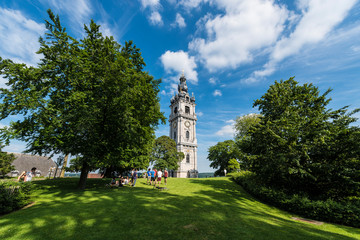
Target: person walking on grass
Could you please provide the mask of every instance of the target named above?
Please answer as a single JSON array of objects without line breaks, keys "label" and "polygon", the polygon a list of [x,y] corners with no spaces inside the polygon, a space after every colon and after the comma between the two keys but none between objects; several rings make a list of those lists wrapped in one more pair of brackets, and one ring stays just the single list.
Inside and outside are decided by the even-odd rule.
[{"label": "person walking on grass", "polygon": [[160,188],[162,173],[161,169],[160,168],[159,171],[157,173],[157,177],[158,187]]},{"label": "person walking on grass", "polygon": [[137,171],[138,170],[134,169],[133,174],[132,178],[133,176],[133,182],[132,187],[135,187],[136,181],[138,176],[137,175]]},{"label": "person walking on grass", "polygon": [[164,170],[164,182],[166,186],[167,184],[168,172],[165,168]]}]

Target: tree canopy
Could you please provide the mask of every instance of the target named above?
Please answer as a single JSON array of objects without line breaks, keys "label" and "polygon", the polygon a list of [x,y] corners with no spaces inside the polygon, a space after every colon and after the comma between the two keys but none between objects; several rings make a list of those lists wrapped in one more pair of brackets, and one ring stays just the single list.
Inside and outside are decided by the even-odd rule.
[{"label": "tree canopy", "polygon": [[251,127],[256,125],[256,124],[260,122],[260,119],[261,115],[259,114],[251,113],[253,114],[249,114],[237,117],[235,121],[235,123],[236,139],[240,140],[248,134]]},{"label": "tree canopy", "polygon": [[248,154],[250,169],[254,172],[266,183],[273,186],[291,191],[301,191],[313,196],[339,198],[349,196],[359,195],[360,185],[360,130],[358,126],[351,126],[357,120],[351,115],[359,111],[359,108],[347,114],[347,106],[338,110],[326,109],[330,101],[326,96],[330,93],[330,89],[321,95],[318,88],[310,84],[298,85],[293,77],[285,81],[275,82],[261,98],[255,101],[254,107],[258,107],[262,116],[259,124],[250,129],[250,137],[241,142],[241,149]]},{"label": "tree canopy", "polygon": [[[0,177],[2,177],[4,176],[13,170],[15,170],[14,165],[13,167],[12,163],[15,159],[15,157],[13,154],[9,154],[0,150]],[[0,147],[2,147],[1,145]]]},{"label": "tree canopy", "polygon": [[180,152],[177,151],[176,144],[174,140],[167,136],[161,136],[155,140],[150,158],[155,167],[159,169],[165,169],[177,170],[179,166],[179,162],[184,158],[184,153]]},{"label": "tree canopy", "polygon": [[7,59],[0,59],[0,72],[8,81],[8,88],[1,90],[0,118],[4,119],[10,115],[24,115],[23,119],[12,123],[6,135],[27,142],[27,152],[43,155],[48,154],[70,154],[77,157],[81,165],[81,174],[79,187],[84,188],[88,171],[93,168],[98,167],[116,166],[124,168],[136,167],[142,168],[148,165],[153,142],[155,138],[154,131],[160,120],[164,122],[164,117],[160,110],[159,100],[158,96],[160,80],[156,80],[143,70],[145,63],[138,48],[130,41],[122,47],[111,37],[104,37],[99,30],[100,26],[91,21],[88,26],[84,26],[85,36],[80,42],[66,33],[66,29],[61,25],[59,17],[48,10],[50,21],[46,21],[47,32],[45,38],[39,38],[41,46],[38,53],[43,56],[37,67],[29,67],[24,64],[19,64]]},{"label": "tree canopy", "polygon": [[[208,151],[208,159],[211,163],[210,162],[210,167],[218,169],[219,170],[215,171],[215,175],[222,175],[224,171],[224,169],[228,169],[229,167],[229,161],[232,159],[238,160],[241,157],[240,152],[238,148],[233,140],[227,140],[223,142],[218,142],[215,146],[211,146]],[[235,164],[230,162],[231,166]]]}]

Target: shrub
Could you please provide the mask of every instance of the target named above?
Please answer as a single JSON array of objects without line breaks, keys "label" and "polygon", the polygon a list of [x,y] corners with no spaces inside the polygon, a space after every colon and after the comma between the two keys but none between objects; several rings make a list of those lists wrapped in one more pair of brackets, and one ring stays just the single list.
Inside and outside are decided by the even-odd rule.
[{"label": "shrub", "polygon": [[25,183],[20,183],[8,181],[6,182],[0,182],[0,214],[8,213],[21,208],[30,203],[31,199],[30,198],[30,194],[32,187],[32,186],[31,182]]},{"label": "shrub", "polygon": [[360,199],[356,197],[351,198],[341,201],[335,201],[332,199],[328,199],[323,201],[310,199],[306,193],[290,194],[278,189],[271,188],[261,183],[253,172],[245,171],[232,175],[232,179],[239,184],[246,190],[254,196],[263,201],[279,208],[299,215],[311,219],[347,225],[354,227],[360,227]]}]

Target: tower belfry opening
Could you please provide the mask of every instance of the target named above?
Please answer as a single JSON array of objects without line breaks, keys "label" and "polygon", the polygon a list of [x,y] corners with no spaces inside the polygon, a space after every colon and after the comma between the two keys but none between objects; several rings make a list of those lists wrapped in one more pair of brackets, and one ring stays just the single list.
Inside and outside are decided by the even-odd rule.
[{"label": "tower belfry opening", "polygon": [[170,138],[174,139],[176,143],[177,149],[179,152],[183,152],[185,157],[179,163],[179,169],[174,172],[174,177],[186,178],[187,177],[198,177],[197,164],[197,149],[196,126],[197,117],[195,111],[195,99],[194,94],[190,97],[184,73],[183,72],[179,80],[180,82],[178,85],[178,93],[173,96],[170,101],[171,103],[170,107],[171,109],[171,113],[169,117],[170,129]]}]

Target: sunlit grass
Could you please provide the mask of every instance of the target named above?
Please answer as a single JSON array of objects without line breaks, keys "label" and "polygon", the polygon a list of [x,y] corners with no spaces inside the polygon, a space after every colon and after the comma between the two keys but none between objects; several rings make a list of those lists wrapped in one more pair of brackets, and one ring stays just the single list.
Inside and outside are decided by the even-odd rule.
[{"label": "sunlit grass", "polygon": [[118,189],[110,189],[103,186],[110,180],[88,180],[89,188],[85,191],[75,190],[76,179],[67,179],[40,181],[41,188],[34,192],[35,205],[26,209],[14,212],[0,217],[0,239],[127,239],[235,239],[360,239],[360,229],[331,224],[315,225],[296,221],[291,219],[292,215],[261,203],[250,196],[239,186],[227,178],[212,178],[210,179],[169,179],[167,190],[161,191],[145,184],[145,179],[139,179],[135,188],[125,187]]}]

